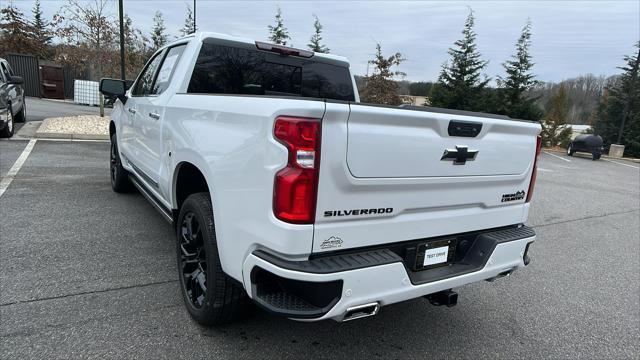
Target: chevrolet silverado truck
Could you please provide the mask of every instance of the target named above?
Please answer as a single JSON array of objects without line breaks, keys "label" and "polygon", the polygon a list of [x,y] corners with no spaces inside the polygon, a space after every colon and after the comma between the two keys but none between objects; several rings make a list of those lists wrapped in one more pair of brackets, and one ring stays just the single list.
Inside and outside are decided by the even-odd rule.
[{"label": "chevrolet silverado truck", "polygon": [[540,124],[496,115],[423,107],[395,107],[360,103],[353,75],[346,58],[201,31],[162,47],[152,56],[129,90],[123,80],[102,79],[101,92],[116,99],[109,129],[111,139],[110,168],[112,189],[120,193],[136,187],[175,228],[179,283],[187,310],[198,323],[212,325],[229,322],[243,315],[252,301],[272,313],[303,321],[330,319],[345,321],[375,315],[382,306],[424,296],[434,305],[454,306],[457,301],[456,286],[504,277],[529,263],[528,249],[535,238],[534,230],[525,226],[536,176],[536,163],[540,148]]}]

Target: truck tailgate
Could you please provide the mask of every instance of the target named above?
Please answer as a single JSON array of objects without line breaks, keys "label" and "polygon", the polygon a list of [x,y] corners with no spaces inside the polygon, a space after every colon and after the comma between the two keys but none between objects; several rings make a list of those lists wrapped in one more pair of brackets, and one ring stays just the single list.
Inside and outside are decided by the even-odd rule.
[{"label": "truck tailgate", "polygon": [[322,148],[313,251],[318,252],[377,245],[511,225],[522,222],[528,209],[525,199],[535,160],[536,136],[540,130],[540,124],[492,117],[422,111],[357,104],[341,104],[327,103],[322,129]]},{"label": "truck tailgate", "polygon": [[[522,126],[518,122],[491,119],[467,118],[463,121],[456,122],[456,116],[419,111],[402,110],[358,105],[352,105],[348,123],[348,140],[347,163],[352,175],[359,178],[418,177],[446,177],[524,174],[530,165],[536,148],[531,146],[536,130],[531,126]],[[474,159],[469,158],[464,165],[452,166],[454,159],[452,155],[449,161],[441,161],[445,150],[450,149],[455,156],[456,146],[463,146],[476,155]],[[474,137],[448,136],[448,128],[451,120],[458,126],[480,129],[479,134]]]}]

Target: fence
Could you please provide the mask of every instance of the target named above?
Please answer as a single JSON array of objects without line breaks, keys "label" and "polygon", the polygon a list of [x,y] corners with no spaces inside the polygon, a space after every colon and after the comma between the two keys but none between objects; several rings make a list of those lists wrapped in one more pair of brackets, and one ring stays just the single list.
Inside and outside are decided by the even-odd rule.
[{"label": "fence", "polygon": [[[44,61],[40,62],[36,56],[29,55],[9,53],[6,58],[16,75],[23,77],[25,94],[31,97],[42,97],[42,80],[40,74],[40,65],[47,64],[56,65],[50,62]],[[69,99],[74,99],[74,86],[77,79],[81,80],[88,79],[88,74],[87,70],[81,71],[69,65],[63,65],[64,98]]]},{"label": "fence", "polygon": [[76,79],[81,80],[85,80],[89,79],[87,70],[81,71],[67,64],[63,66],[64,84],[64,92],[65,98],[70,99],[74,99],[74,88]]},{"label": "fence", "polygon": [[23,87],[27,96],[36,97],[41,97],[40,85],[41,83],[39,73],[39,65],[38,58],[30,55],[14,54],[8,54],[7,59],[6,58],[16,75],[21,76],[24,80]]}]

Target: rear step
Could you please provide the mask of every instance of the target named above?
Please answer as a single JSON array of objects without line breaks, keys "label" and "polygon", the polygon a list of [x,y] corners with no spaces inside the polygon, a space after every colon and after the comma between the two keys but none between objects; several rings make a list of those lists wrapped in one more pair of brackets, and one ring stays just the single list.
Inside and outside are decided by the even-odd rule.
[{"label": "rear step", "polygon": [[348,321],[376,315],[378,312],[380,307],[378,302],[371,303],[360,305],[348,308],[342,321],[344,322]]},{"label": "rear step", "polygon": [[340,300],[343,282],[339,280],[324,282],[314,282],[289,279],[281,277],[259,267],[254,267],[251,273],[251,281],[253,300],[260,306],[270,312],[291,318],[304,319],[310,319],[319,318],[328,313],[331,308]]}]

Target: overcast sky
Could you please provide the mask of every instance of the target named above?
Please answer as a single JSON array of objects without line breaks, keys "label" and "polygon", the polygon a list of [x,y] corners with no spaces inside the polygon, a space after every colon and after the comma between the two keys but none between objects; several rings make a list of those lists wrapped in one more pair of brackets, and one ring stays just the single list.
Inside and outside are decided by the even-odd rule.
[{"label": "overcast sky", "polygon": [[[634,53],[634,45],[640,38],[640,1],[465,1],[461,2],[419,1],[408,2],[388,1],[215,1],[197,0],[197,22],[199,30],[220,32],[260,40],[267,39],[267,25],[273,23],[276,6],[280,6],[295,47],[305,47],[312,33],[313,13],[318,16],[324,28],[324,41],[333,53],[348,57],[355,73],[364,75],[367,71],[367,61],[374,54],[376,41],[381,43],[384,54],[400,52],[408,59],[400,68],[410,81],[431,81],[436,80],[442,63],[448,59],[447,50],[459,37],[470,6],[475,12],[478,49],[489,62],[486,72],[492,78],[503,73],[501,65],[514,51],[514,45],[528,17],[532,22],[532,54],[536,65],[533,70],[541,81],[557,81],[587,73],[610,75],[618,73],[616,66],[622,65],[622,55]],[[143,32],[149,33],[156,9],[163,13],[167,30],[174,37],[184,22],[187,1],[143,0],[124,0],[125,11]],[[46,17],[51,17],[66,1],[58,0],[41,0]],[[14,4],[30,15],[33,0],[14,0]],[[113,1],[112,14],[117,16],[117,1]]]}]

